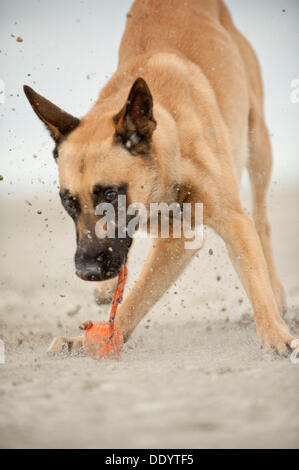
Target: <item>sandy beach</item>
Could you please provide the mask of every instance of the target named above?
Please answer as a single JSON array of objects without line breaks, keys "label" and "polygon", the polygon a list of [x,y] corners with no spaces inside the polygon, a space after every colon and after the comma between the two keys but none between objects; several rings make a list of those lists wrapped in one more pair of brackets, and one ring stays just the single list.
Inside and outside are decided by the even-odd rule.
[{"label": "sandy beach", "polygon": [[[229,262],[224,245],[211,231],[207,230],[205,247],[193,261],[184,274],[142,322],[124,348],[121,361],[106,360],[94,361],[81,352],[48,356],[46,349],[54,335],[78,335],[78,325],[85,320],[105,320],[110,307],[96,305],[94,301],[94,284],[81,281],[75,276],[73,260],[75,237],[72,221],[64,214],[57,198],[29,200],[30,195],[19,200],[14,195],[1,200],[1,256],[0,337],[5,341],[5,364],[0,364],[0,447],[5,448],[220,448],[299,448],[299,365],[272,352],[261,352],[252,317],[252,311],[243,289]],[[298,240],[299,232],[298,191],[277,189],[274,184],[269,197],[270,213],[277,266],[287,292],[289,308],[286,320],[293,333],[299,336]],[[129,288],[136,277],[150,240],[135,240],[129,263]]]}]

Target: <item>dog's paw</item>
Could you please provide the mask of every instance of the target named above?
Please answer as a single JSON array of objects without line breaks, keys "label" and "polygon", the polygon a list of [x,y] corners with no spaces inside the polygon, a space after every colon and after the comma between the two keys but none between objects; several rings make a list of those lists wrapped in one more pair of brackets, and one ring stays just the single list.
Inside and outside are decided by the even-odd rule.
[{"label": "dog's paw", "polygon": [[284,325],[280,326],[280,325],[277,326],[275,325],[270,327],[269,326],[261,331],[259,331],[259,335],[261,339],[263,349],[267,351],[271,348],[275,350],[280,354],[285,355],[293,351],[297,346],[295,346],[296,342],[295,338],[290,335],[286,326]]},{"label": "dog's paw", "polygon": [[293,364],[298,364],[299,362],[299,339],[295,339],[291,342],[290,346],[293,352],[292,352],[291,356],[291,360]]},{"label": "dog's paw", "polygon": [[95,292],[95,296],[96,302],[98,305],[109,304],[112,302],[113,295],[117,285],[117,276],[116,278],[110,279],[106,281],[103,281],[99,282],[97,288]]},{"label": "dog's paw", "polygon": [[59,336],[61,337],[55,337],[52,341],[47,351],[48,352],[59,352],[66,351],[71,352],[79,349],[84,346],[83,345],[84,336],[72,337],[65,337]]},{"label": "dog's paw", "polygon": [[95,291],[95,300],[98,305],[108,305],[112,302],[113,294],[108,296],[103,296],[99,295],[97,288]]}]

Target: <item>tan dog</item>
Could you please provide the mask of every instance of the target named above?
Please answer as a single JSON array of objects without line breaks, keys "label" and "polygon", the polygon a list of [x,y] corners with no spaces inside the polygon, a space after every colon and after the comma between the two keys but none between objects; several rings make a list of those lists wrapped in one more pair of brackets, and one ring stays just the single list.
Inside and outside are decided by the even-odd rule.
[{"label": "tan dog", "polygon": [[[272,255],[269,227],[265,207],[271,168],[271,151],[269,137],[263,115],[263,92],[259,65],[251,46],[235,27],[223,0],[136,0],[131,9],[120,48],[118,69],[102,91],[96,104],[80,121],[61,110],[26,86],[25,92],[34,110],[49,129],[56,143],[54,154],[58,162],[62,202],[76,224],[78,245],[76,256],[76,272],[82,279],[105,281],[105,287],[100,296],[111,290],[122,263],[126,258],[132,239],[98,240],[94,228],[98,218],[94,208],[101,200],[116,205],[118,194],[126,194],[129,202],[141,202],[147,206],[152,202],[202,202],[204,206],[204,223],[214,229],[225,241],[229,254],[252,303],[257,332],[265,349],[272,347],[283,353],[289,349],[293,339],[282,318],[285,302],[284,292],[275,270]],[[184,239],[160,238],[155,240],[137,281],[119,308],[116,323],[127,339],[141,319],[183,271],[196,251],[184,249]],[[239,196],[239,181],[245,166],[249,172],[252,187],[254,221],[243,211]],[[50,349],[55,350],[64,342],[71,342],[68,338],[56,338]]]}]

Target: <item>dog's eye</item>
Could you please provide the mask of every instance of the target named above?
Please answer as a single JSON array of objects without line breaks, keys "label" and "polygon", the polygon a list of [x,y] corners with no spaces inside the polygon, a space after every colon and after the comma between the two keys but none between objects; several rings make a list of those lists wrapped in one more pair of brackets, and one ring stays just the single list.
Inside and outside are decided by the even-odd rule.
[{"label": "dog's eye", "polygon": [[111,202],[115,201],[118,195],[117,191],[113,190],[107,190],[105,193],[105,198],[107,202]]}]

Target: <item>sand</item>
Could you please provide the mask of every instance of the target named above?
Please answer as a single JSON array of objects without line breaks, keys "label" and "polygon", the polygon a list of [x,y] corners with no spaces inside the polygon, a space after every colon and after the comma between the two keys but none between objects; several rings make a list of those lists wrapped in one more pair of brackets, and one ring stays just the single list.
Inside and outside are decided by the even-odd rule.
[{"label": "sand", "polygon": [[[57,197],[50,200],[29,197],[8,196],[0,201],[1,227],[0,262],[0,336],[5,342],[5,364],[0,364],[0,447],[5,448],[225,448],[299,448],[299,366],[271,352],[265,353],[261,350],[252,319],[252,311],[242,287],[230,264],[223,243],[208,229],[205,247],[179,280],[141,323],[124,349],[121,361],[105,360],[98,363],[80,353],[49,356],[45,350],[53,336],[65,334],[74,335],[79,333],[78,326],[84,319],[102,320],[107,318],[108,308],[95,305],[93,293],[95,285],[75,278],[73,261],[75,235],[71,220],[63,213]],[[292,331],[299,337],[298,237],[299,233],[298,190],[284,191],[274,186],[269,201],[277,266],[287,291],[289,308],[287,321]],[[129,263],[130,286],[136,277],[149,241],[135,240]]]}]

